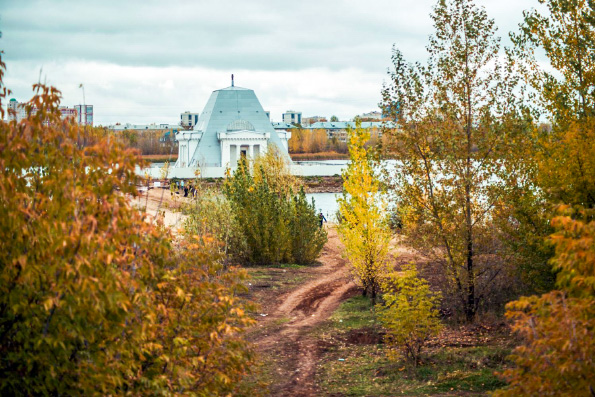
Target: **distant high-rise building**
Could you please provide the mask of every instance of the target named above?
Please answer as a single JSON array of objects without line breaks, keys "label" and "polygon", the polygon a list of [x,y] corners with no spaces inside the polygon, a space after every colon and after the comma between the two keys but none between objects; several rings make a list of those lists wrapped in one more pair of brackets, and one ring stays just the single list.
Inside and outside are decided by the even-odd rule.
[{"label": "distant high-rise building", "polygon": [[78,113],[76,121],[81,125],[88,125],[92,126],[93,124],[93,105],[75,105],[74,110],[75,108]]},{"label": "distant high-rise building", "polygon": [[283,122],[287,123],[296,124],[301,124],[302,120],[302,113],[300,112],[295,111],[291,110],[289,110],[282,114],[282,116]]},{"label": "distant high-rise building", "polygon": [[188,129],[193,129],[194,127],[198,122],[199,117],[199,113],[192,113],[188,111],[183,112],[185,113],[181,113],[180,118],[180,124],[183,128]]},{"label": "distant high-rise building", "polygon": [[[76,105],[72,108],[65,106],[60,106],[59,110],[61,113],[61,118],[64,119],[71,117],[79,124],[84,125],[93,125],[93,105]],[[15,120],[19,122],[27,117],[26,103],[21,103],[13,98],[9,101],[8,108],[8,120],[10,121]],[[31,110],[31,115],[36,115],[37,110],[34,106]]]},{"label": "distant high-rise building", "polygon": [[19,122],[27,116],[26,112],[25,103],[19,103],[15,98],[11,98],[9,102],[8,107],[8,121],[12,121],[15,120]]}]

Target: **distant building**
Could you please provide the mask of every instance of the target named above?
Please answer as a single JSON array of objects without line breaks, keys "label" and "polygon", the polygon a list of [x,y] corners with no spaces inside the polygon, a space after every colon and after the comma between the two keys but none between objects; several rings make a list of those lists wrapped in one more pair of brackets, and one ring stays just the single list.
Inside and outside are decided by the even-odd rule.
[{"label": "distant building", "polygon": [[[9,102],[8,107],[8,121],[16,120],[18,122],[27,117],[25,103],[19,103],[15,98],[11,98]],[[33,113],[34,115],[37,109],[33,109]]]},{"label": "distant building", "polygon": [[170,124],[164,123],[158,124],[154,123],[150,124],[130,124],[132,123],[121,124],[117,124],[108,126],[107,128],[115,132],[121,131],[130,130],[141,132],[146,131],[162,131],[164,132],[172,130],[179,131],[179,125]]},{"label": "distant building", "polygon": [[302,120],[302,125],[304,126],[308,126],[313,124],[317,122],[326,122],[329,120],[325,117],[321,116],[313,116],[309,117],[303,117]]},{"label": "distant building", "polygon": [[112,131],[117,132],[130,131],[134,131],[140,134],[146,134],[155,133],[159,137],[159,141],[163,143],[173,141],[175,135],[180,129],[179,125],[168,124],[164,123],[158,124],[153,123],[151,124],[132,124],[128,123],[124,124],[118,124],[108,126],[107,128]]},{"label": "distant building", "polygon": [[61,113],[61,119],[70,118],[68,117],[73,118],[78,122],[78,113],[77,109],[64,106],[60,106],[59,109]]},{"label": "distant building", "polygon": [[[342,142],[347,142],[347,128],[355,128],[355,122],[317,122],[305,128],[306,129],[311,130],[324,129],[329,140],[335,138]],[[376,132],[378,136],[382,136],[382,127],[394,128],[394,123],[390,122],[362,122],[361,124],[362,128],[370,128],[371,132]]]},{"label": "distant building", "polygon": [[185,129],[193,129],[194,127],[198,122],[199,117],[199,113],[192,113],[188,111],[183,112],[185,113],[181,113],[180,118],[180,125]]},{"label": "distant building", "polygon": [[381,112],[377,111],[370,111],[372,112],[364,113],[359,116],[362,120],[370,121],[375,120],[375,121],[379,121],[383,120],[383,115]]},{"label": "distant building", "polygon": [[232,79],[232,86],[214,91],[205,106],[200,116],[198,123],[192,131],[181,131],[176,134],[176,139],[179,143],[179,153],[175,168],[196,168],[200,167],[202,172],[224,174],[227,167],[235,168],[242,157],[253,158],[265,153],[271,145],[275,145],[281,154],[289,160],[288,149],[288,140],[291,136],[291,132],[275,130],[260,103],[253,90],[235,87]]},{"label": "distant building", "polygon": [[[62,119],[73,118],[79,125],[93,125],[93,105],[75,105],[74,107],[60,106],[59,109]],[[14,97],[9,101],[8,108],[8,121],[15,120],[19,122],[27,117],[26,103],[20,103]],[[35,115],[38,111],[34,106],[31,110],[31,115]]]},{"label": "distant building", "polygon": [[282,118],[283,122],[287,123],[296,124],[301,124],[302,120],[302,113],[291,110],[289,110],[282,114]]},{"label": "distant building", "polygon": [[93,105],[75,105],[74,107],[78,113],[77,120],[78,124],[83,125],[87,125],[92,126],[93,124]]}]

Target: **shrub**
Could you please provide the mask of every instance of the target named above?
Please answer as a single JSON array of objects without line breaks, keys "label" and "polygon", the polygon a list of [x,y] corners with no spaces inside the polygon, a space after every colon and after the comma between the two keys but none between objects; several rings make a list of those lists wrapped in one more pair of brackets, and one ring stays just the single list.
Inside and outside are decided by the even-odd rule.
[{"label": "shrub", "polygon": [[233,213],[231,203],[226,196],[215,190],[207,189],[205,190],[201,189],[201,194],[198,194],[195,200],[185,207],[185,213],[188,215],[184,222],[184,230],[186,235],[213,236],[218,241],[223,262],[229,263],[244,263],[247,259],[247,245],[245,236],[236,217],[229,215]]},{"label": "shrub", "polygon": [[[380,320],[387,330],[386,341],[389,346],[396,349],[411,363],[415,366],[418,364],[423,346],[430,337],[438,334],[442,326],[440,322],[437,308],[439,304],[439,295],[430,291],[428,283],[418,275],[414,264],[404,266],[403,272],[392,274],[385,283],[384,288],[388,291],[383,296],[386,305],[377,305]],[[392,353],[388,356],[395,358],[399,356]]]},{"label": "shrub", "polygon": [[327,240],[327,236],[325,232],[319,225],[319,220],[316,214],[314,200],[308,204],[303,188],[301,188],[297,195],[294,195],[291,201],[291,207],[290,230],[292,246],[291,254],[294,262],[298,264],[307,264],[315,261]]},{"label": "shrub", "polygon": [[296,196],[293,192],[297,183],[295,178],[289,173],[287,165],[282,157],[273,150],[269,150],[266,155],[261,156],[253,163],[253,173],[250,172],[249,165],[245,160],[241,161],[233,175],[227,178],[224,185],[224,192],[231,205],[231,214],[235,219],[246,241],[247,255],[248,262],[255,264],[277,264],[283,262],[311,263],[315,260],[326,241],[326,233],[318,227],[314,204],[308,204],[302,189]]}]

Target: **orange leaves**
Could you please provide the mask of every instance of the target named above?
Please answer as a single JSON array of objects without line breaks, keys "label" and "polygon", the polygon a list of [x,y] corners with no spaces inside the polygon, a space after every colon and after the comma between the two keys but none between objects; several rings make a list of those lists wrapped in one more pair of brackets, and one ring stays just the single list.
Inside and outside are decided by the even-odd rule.
[{"label": "orange leaves", "polygon": [[[31,101],[40,112],[18,124],[0,122],[0,163],[4,171],[0,176],[0,354],[0,394],[122,394],[123,390],[135,395],[186,394],[196,391],[209,395],[229,394],[249,368],[252,356],[240,333],[251,322],[241,302],[233,296],[241,287],[242,274],[226,269],[219,263],[212,237],[176,244],[170,241],[165,230],[144,221],[144,216],[126,202],[125,194],[136,194],[137,177],[134,170],[139,161],[134,152],[125,150],[102,130],[82,128],[59,117],[59,91],[43,85],[36,85],[37,95]],[[210,339],[211,332],[220,333],[214,341]]]},{"label": "orange leaves", "polygon": [[595,328],[595,226],[591,210],[574,210],[564,205],[560,210],[568,216],[555,217],[553,223],[559,230],[551,237],[557,251],[553,261],[559,270],[557,283],[561,291],[554,291],[539,297],[522,298],[508,305],[507,317],[513,320],[513,329],[525,338],[525,344],[515,349],[512,357],[517,366],[501,374],[512,384],[498,395],[543,394],[577,395],[586,394],[595,382],[595,340],[592,335]]}]

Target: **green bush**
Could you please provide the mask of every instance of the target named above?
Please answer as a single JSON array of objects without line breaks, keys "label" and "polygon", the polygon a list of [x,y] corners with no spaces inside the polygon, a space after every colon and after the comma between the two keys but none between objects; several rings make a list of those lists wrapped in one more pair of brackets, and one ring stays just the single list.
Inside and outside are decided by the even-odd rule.
[{"label": "green bush", "polygon": [[254,264],[267,264],[290,263],[307,264],[315,260],[326,241],[326,234],[318,225],[314,203],[308,204],[302,189],[297,195],[293,193],[296,178],[292,178],[278,155],[274,153],[263,156],[253,166],[255,172],[251,173],[247,161],[241,161],[233,175],[226,180],[224,188],[225,195],[231,204],[231,213],[238,225],[245,239],[247,248],[247,262]]},{"label": "green bush", "polygon": [[299,264],[306,264],[314,262],[327,240],[327,236],[325,232],[319,225],[319,219],[316,214],[314,200],[308,204],[303,188],[301,188],[298,194],[293,196],[291,203],[290,231],[291,235],[293,261]]}]

